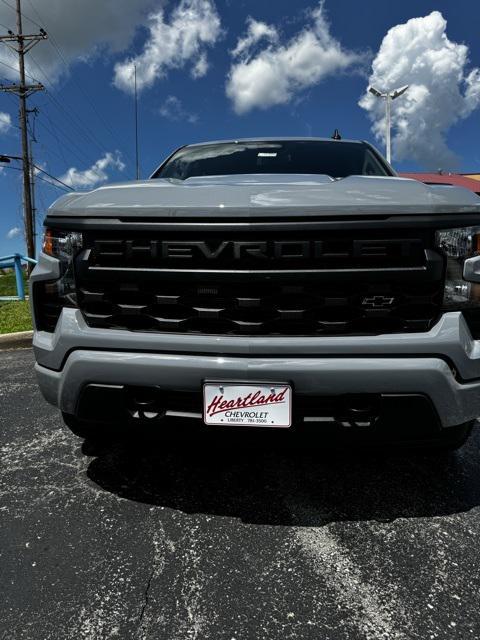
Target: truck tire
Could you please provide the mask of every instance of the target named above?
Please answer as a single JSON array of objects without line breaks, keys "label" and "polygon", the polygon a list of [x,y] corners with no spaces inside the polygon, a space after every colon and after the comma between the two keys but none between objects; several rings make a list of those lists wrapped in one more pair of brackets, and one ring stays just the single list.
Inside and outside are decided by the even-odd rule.
[{"label": "truck tire", "polygon": [[430,443],[425,443],[425,448],[429,448],[433,451],[447,452],[451,451],[452,452],[462,447],[467,441],[471,433],[476,420],[473,420],[462,424],[442,429],[441,433]]}]

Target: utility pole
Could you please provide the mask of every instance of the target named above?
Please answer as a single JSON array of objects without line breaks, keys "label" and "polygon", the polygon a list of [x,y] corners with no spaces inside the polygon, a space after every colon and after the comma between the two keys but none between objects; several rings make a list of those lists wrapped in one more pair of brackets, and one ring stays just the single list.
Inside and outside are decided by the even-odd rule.
[{"label": "utility pole", "polygon": [[37,214],[35,192],[35,165],[33,159],[33,143],[37,143],[35,132],[35,119],[39,112],[38,108],[34,107],[33,109],[27,109],[27,113],[33,113],[33,124],[30,128],[31,137],[30,135],[29,147],[30,157],[29,155],[30,165],[31,197],[32,220],[33,236],[33,241],[34,251],[36,254],[37,236]]},{"label": "utility pole", "polygon": [[19,122],[21,133],[23,172],[23,189],[24,223],[28,257],[35,258],[35,249],[31,183],[31,161],[27,128],[27,98],[36,91],[45,89],[42,84],[27,84],[25,78],[25,56],[39,41],[49,38],[42,28],[38,34],[24,34],[22,26],[21,0],[16,0],[16,11],[17,17],[16,21],[17,33],[8,30],[8,35],[0,36],[0,42],[4,43],[18,55],[19,75],[19,84],[0,85],[0,91],[16,94],[19,98]]}]

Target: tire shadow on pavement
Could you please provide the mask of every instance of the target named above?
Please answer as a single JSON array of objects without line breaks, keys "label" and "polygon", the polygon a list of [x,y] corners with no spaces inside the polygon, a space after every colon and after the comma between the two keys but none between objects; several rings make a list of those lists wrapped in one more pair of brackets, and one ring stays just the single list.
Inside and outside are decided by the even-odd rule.
[{"label": "tire shadow on pavement", "polygon": [[87,473],[90,479],[103,489],[126,499],[190,513],[235,517],[246,523],[299,526],[321,526],[330,522],[371,520],[390,521],[399,518],[416,518],[448,515],[467,511],[480,504],[480,481],[479,430],[477,426],[468,443],[457,453],[438,455],[384,448],[338,447],[320,440],[297,442],[270,435],[260,437],[250,432],[246,437],[227,434],[201,437],[195,436],[122,438],[106,441],[85,441],[82,448],[84,455],[92,457]]}]

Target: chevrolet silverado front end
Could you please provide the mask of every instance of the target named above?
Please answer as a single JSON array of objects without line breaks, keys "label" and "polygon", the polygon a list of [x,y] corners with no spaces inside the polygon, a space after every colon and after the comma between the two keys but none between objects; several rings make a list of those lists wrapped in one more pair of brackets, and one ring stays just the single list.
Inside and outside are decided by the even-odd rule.
[{"label": "chevrolet silverado front end", "polygon": [[35,325],[34,344],[38,382],[46,399],[60,408],[73,430],[83,436],[100,432],[109,424],[160,426],[173,418],[192,419],[211,428],[245,427],[315,429],[320,433],[346,429],[402,440],[423,439],[453,447],[462,443],[480,410],[480,223],[480,201],[475,194],[453,187],[427,185],[398,177],[371,146],[363,142],[314,139],[264,139],[191,145],[178,150],[146,181],[104,186],[89,192],[66,195],[49,208],[43,250],[30,281]]}]

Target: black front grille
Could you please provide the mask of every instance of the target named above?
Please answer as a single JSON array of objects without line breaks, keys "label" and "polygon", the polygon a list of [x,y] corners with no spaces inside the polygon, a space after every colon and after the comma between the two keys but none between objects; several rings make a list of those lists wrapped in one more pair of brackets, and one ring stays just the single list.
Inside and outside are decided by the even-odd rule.
[{"label": "black front grille", "polygon": [[114,283],[100,282],[79,290],[79,303],[89,326],[118,328],[141,331],[180,332],[211,334],[276,334],[304,335],[319,334],[370,334],[409,331],[427,331],[431,326],[438,313],[439,292],[437,288],[393,285],[377,287],[364,283],[354,286],[340,286],[336,288],[281,285],[274,286],[252,285],[247,289],[241,286],[221,287],[198,287],[183,283],[171,288],[148,285],[144,286],[118,282]]},{"label": "black front grille", "polygon": [[439,317],[443,293],[443,264],[439,255],[426,251],[429,238],[413,236],[403,238],[393,232],[331,233],[326,237],[319,234],[307,239],[299,232],[276,238],[273,233],[255,234],[251,232],[238,235],[209,234],[207,243],[204,234],[146,235],[134,232],[98,233],[93,237],[86,236],[87,248],[77,259],[78,303],[88,324],[95,327],[116,328],[138,331],[238,335],[362,335],[429,330]]}]

